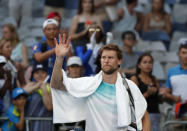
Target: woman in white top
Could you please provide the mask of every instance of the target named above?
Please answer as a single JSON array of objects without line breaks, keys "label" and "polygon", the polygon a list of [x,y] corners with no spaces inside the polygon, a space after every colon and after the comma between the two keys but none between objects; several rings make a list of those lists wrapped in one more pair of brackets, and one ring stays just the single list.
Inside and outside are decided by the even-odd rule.
[{"label": "woman in white top", "polygon": [[5,24],[4,26],[3,24],[2,31],[2,36],[1,40],[11,41],[10,42],[13,48],[11,56],[11,58],[16,64],[17,65],[21,65],[25,70],[28,66],[28,58],[27,49],[26,45],[22,43],[19,41],[19,37],[16,31],[16,28],[11,24]]}]

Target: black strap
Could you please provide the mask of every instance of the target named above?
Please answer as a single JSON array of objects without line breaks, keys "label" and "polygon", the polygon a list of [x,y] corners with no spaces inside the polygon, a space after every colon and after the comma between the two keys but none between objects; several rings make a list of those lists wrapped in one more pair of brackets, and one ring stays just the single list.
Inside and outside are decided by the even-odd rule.
[{"label": "black strap", "polygon": [[123,78],[123,85],[125,86],[128,93],[129,97],[134,109],[135,109],[134,102],[134,100],[131,92],[128,84],[124,77]]},{"label": "black strap", "polygon": [[[132,104],[133,109],[134,107],[134,112],[135,113],[135,111],[134,100],[131,92],[128,84],[125,78],[126,77],[122,77],[123,81],[123,85],[125,86],[129,96],[130,101]],[[130,126],[137,130],[137,126],[136,123],[132,122],[131,123],[129,126]],[[136,119],[135,115],[134,113],[134,116],[135,120]],[[132,111],[132,110],[131,109],[131,111]]]}]

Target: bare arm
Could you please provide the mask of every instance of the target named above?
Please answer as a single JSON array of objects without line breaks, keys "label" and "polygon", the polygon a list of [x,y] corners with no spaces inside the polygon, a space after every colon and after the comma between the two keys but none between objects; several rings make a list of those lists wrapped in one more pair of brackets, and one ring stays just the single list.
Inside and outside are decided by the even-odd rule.
[{"label": "bare arm", "polygon": [[22,60],[21,65],[25,68],[29,67],[28,66],[28,59],[27,48],[25,44],[22,44]]},{"label": "bare arm", "polygon": [[100,8],[104,6],[111,5],[113,5],[117,3],[119,1],[117,0],[107,0],[109,1],[105,1],[97,2],[99,3],[95,4],[95,8]]},{"label": "bare arm", "polygon": [[70,44],[70,39],[71,41],[70,36],[67,41],[66,43],[66,36],[67,35],[63,34],[63,40],[62,42],[61,35],[59,35],[59,43],[58,45],[56,38],[55,41],[56,45],[55,49],[56,57],[55,64],[54,66],[52,75],[50,85],[51,87],[57,89],[66,90],[65,85],[64,87],[62,80],[63,82],[63,78],[62,67],[64,55],[65,57],[69,51],[71,47]]},{"label": "bare arm", "polygon": [[17,107],[20,113],[20,117],[19,121],[16,125],[16,128],[18,128],[18,130],[22,131],[24,127],[24,112],[25,108],[24,110],[26,102],[26,97],[24,100],[20,101],[18,106]]},{"label": "bare arm", "polygon": [[47,90],[47,86],[49,86],[48,83],[44,83],[41,85],[42,93],[43,91],[42,98],[43,102],[45,107],[46,107],[47,110],[52,110],[52,99],[51,92],[48,92]]},{"label": "bare arm", "polygon": [[24,85],[24,90],[29,94],[33,92],[34,91],[35,91],[41,86],[42,82],[36,82],[38,83],[34,82],[29,82],[25,87]]},{"label": "bare arm", "polygon": [[77,28],[78,24],[78,17],[80,16],[74,16],[73,20],[72,18],[72,23],[70,29],[69,35],[70,35],[72,40],[74,40],[79,39],[79,38],[84,36],[86,34],[87,30],[87,29],[84,30],[78,33],[76,33]]},{"label": "bare arm", "polygon": [[55,53],[55,48],[52,49],[48,51],[46,51],[42,53],[39,52],[34,54],[34,58],[38,63],[39,61],[39,63],[44,61],[48,59],[50,57]]},{"label": "bare arm", "polygon": [[150,14],[148,14],[144,17],[144,21],[143,30],[145,32],[150,30],[149,27],[150,18]]},{"label": "bare arm", "polygon": [[170,16],[168,14],[165,16],[166,24],[165,30],[169,35],[171,32],[171,25]]},{"label": "bare arm", "polygon": [[151,125],[150,118],[147,111],[146,111],[142,119],[142,121],[143,131],[151,131]]}]

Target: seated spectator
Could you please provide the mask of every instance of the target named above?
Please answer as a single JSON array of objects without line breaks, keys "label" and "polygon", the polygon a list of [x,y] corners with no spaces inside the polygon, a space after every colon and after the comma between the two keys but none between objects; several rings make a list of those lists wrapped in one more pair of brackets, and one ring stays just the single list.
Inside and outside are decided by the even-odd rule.
[{"label": "seated spectator", "polygon": [[148,105],[147,110],[149,114],[151,122],[151,131],[160,131],[160,121],[159,104],[159,99],[158,92],[160,87],[158,81],[155,76],[152,75],[153,65],[153,60],[152,56],[148,53],[145,53],[140,56],[137,62],[136,69],[136,73],[135,75],[131,77],[131,80],[135,82],[139,88],[143,95],[146,99]]},{"label": "seated spectator", "polygon": [[89,28],[88,29],[87,33],[84,37],[88,39],[88,43],[86,44],[87,48],[86,51],[85,51],[83,46],[78,46],[77,45],[75,54],[80,57],[83,63],[83,66],[85,70],[84,75],[85,76],[87,76],[95,74],[96,66],[96,64],[95,64],[98,54],[99,49],[104,45],[104,35],[102,31],[102,28],[98,26],[100,25],[95,24],[91,24]]},{"label": "seated spectator", "polygon": [[33,62],[35,67],[37,64],[41,64],[46,68],[47,68],[49,75],[51,75],[56,56],[55,55],[55,48],[54,37],[55,39],[58,35],[59,31],[58,26],[58,22],[56,20],[52,19],[48,19],[44,21],[43,26],[43,32],[46,38],[46,41],[41,43],[39,42],[34,44],[33,47]]},{"label": "seated spectator", "polygon": [[[160,90],[160,94],[163,94],[163,97],[173,103],[173,107],[172,112],[173,116],[177,116],[175,117],[179,120],[185,120],[187,119],[186,114],[187,116],[187,111],[186,107],[187,103],[187,87],[186,89],[187,81],[187,41],[184,41],[180,46],[178,52],[178,54],[180,61],[179,65],[170,69],[169,69],[167,77],[166,82],[163,89],[162,87]],[[172,129],[176,130],[180,130],[182,127],[182,125],[178,127],[174,127],[173,125]],[[174,119],[176,118],[171,118]],[[178,107],[178,111],[177,109]],[[175,114],[174,113],[175,111]]]},{"label": "seated spectator", "polygon": [[141,28],[142,24],[142,15],[139,13],[134,11],[134,9],[137,5],[138,0],[126,0],[127,5],[123,6],[123,8],[118,9],[118,21],[116,21],[113,28],[114,32],[120,32],[122,35],[122,32],[130,30],[133,30],[140,31],[142,27]]},{"label": "seated spectator", "polygon": [[61,18],[64,18],[64,7],[65,1],[63,0],[45,0],[44,5],[44,9],[43,13],[46,18],[50,12],[58,12],[60,14]]},{"label": "seated spectator", "polygon": [[153,0],[152,4],[152,8],[151,12],[146,15],[145,18],[143,28],[142,38],[145,40],[157,41],[159,40],[164,42],[166,46],[167,49],[169,49],[170,36],[169,36],[171,33],[171,27],[170,16],[166,13],[165,13],[163,8],[164,2],[164,0]]},{"label": "seated spectator", "polygon": [[2,31],[2,36],[1,40],[3,40],[3,39],[7,41],[11,41],[10,42],[13,48],[11,56],[11,60],[12,60],[17,64],[15,65],[20,66],[24,69],[26,69],[27,68],[29,64],[28,63],[28,57],[27,48],[25,44],[21,42],[20,42],[18,34],[16,31],[16,28],[11,24],[5,24],[4,26],[3,24]]},{"label": "seated spectator", "polygon": [[47,19],[55,19],[58,23],[59,28],[61,29],[61,19],[62,21],[60,14],[57,12],[50,12],[47,17]]},{"label": "seated spectator", "polygon": [[[69,57],[69,59],[67,61],[67,68],[66,70],[68,77],[73,78],[78,78],[83,76],[83,72],[84,70],[82,64],[82,62],[80,58],[76,56],[71,56],[73,57]],[[63,97],[63,102],[65,102],[66,106],[68,109],[73,109],[69,111],[74,114],[73,112],[74,108],[74,104],[79,103],[82,101],[84,101],[83,99],[79,100],[78,100],[68,93],[66,92],[64,92]],[[84,131],[85,129],[85,121],[75,122],[77,123],[72,123],[71,119],[70,117],[69,123],[67,123],[63,124],[63,127],[68,126],[74,127],[68,130],[72,130],[79,131]],[[77,115],[78,117],[78,114]]]},{"label": "seated spectator", "polygon": [[94,2],[94,6],[96,10],[95,11],[98,16],[99,16],[101,21],[102,21],[102,25],[105,33],[111,31],[113,23],[112,22],[117,19],[116,11],[116,7],[119,0],[95,0]]},{"label": "seated spectator", "polygon": [[[12,84],[17,84],[15,83],[20,84],[17,86],[22,87],[26,84],[23,72],[20,67],[19,69],[18,66],[15,65],[14,61],[11,60],[12,48],[13,50],[12,43],[11,45],[10,41],[2,40],[0,42],[0,54],[4,56],[6,58],[7,64],[5,66],[6,69],[11,71],[12,77],[13,77],[13,81]],[[14,82],[16,79],[16,83]]]},{"label": "seated spectator", "polygon": [[99,17],[95,14],[94,1],[95,0],[79,0],[79,4],[78,11],[77,15],[73,17],[72,22],[70,29],[70,33],[69,31],[70,37],[71,35],[73,49],[75,50],[76,46],[80,46],[80,45],[86,48],[86,43],[88,43],[87,39],[84,38],[84,37],[88,31],[89,26],[93,23],[97,23],[101,28],[102,26],[101,21]]},{"label": "seated spectator", "polygon": [[[24,88],[24,89],[28,94],[28,101],[26,111],[27,116],[32,117],[52,117],[52,100],[49,83],[47,83],[47,79],[49,79],[48,73],[46,68],[41,64],[34,66],[34,68],[32,74],[33,79],[31,78],[33,81],[28,83]],[[52,122],[50,121],[32,121],[29,126],[31,131],[52,131]]]},{"label": "seated spectator", "polygon": [[7,12],[9,12],[9,16],[14,18],[16,20],[18,27],[24,26],[29,24],[31,19],[32,19],[32,10],[33,6],[32,5],[34,1],[32,0],[27,1],[23,0],[18,0],[20,1],[14,0],[9,0],[8,7],[9,11]]},{"label": "seated spectator", "polygon": [[13,98],[12,103],[13,103],[8,110],[6,115],[8,118],[8,120],[5,120],[0,127],[2,130],[3,131],[15,131],[19,130],[20,131],[24,129],[24,114],[26,102],[26,93],[24,89],[20,88],[18,88],[18,87],[14,89],[12,93],[12,100]]},{"label": "seated spectator", "polygon": [[136,37],[135,33],[134,33],[131,31],[127,31],[122,34],[123,49],[122,47],[123,53],[122,51],[123,55],[122,62],[120,71],[122,72],[120,73],[125,73],[126,77],[129,78],[134,74],[135,74],[136,70],[136,65],[139,55],[137,52],[133,51],[133,48],[136,43]]},{"label": "seated spectator", "polygon": [[[4,65],[6,64],[6,58],[4,56],[0,56],[0,73],[1,71],[0,76],[0,114],[8,110],[5,110],[9,108],[8,105],[9,107],[9,105],[6,100],[7,100],[6,97],[4,97],[7,93],[8,92],[9,92],[8,95],[11,94],[12,90],[12,83],[11,85],[12,79],[11,72],[7,70],[4,69]],[[4,103],[4,107],[3,105]]]}]

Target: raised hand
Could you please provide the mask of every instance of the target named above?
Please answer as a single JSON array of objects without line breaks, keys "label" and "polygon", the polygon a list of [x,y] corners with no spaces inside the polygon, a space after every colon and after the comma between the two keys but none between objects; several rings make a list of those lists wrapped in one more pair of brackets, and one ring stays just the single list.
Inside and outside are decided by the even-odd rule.
[{"label": "raised hand", "polygon": [[66,56],[69,51],[71,47],[70,43],[71,39],[69,36],[67,40],[66,39],[66,35],[64,32],[63,37],[63,39],[59,33],[59,43],[58,43],[56,38],[55,37],[55,42],[56,46],[55,51],[57,57],[62,57]]}]

